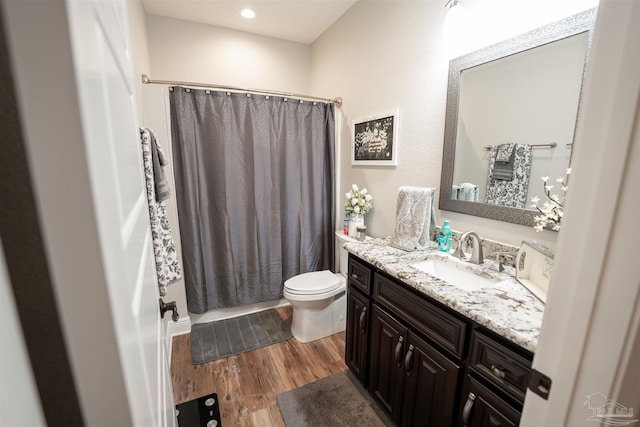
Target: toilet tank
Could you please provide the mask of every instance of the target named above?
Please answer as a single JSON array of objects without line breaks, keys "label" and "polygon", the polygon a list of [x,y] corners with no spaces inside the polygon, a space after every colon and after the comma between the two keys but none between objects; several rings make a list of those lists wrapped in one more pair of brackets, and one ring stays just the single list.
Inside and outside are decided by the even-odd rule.
[{"label": "toilet tank", "polygon": [[336,264],[338,268],[336,273],[341,273],[344,275],[346,275],[348,271],[348,253],[343,247],[344,244],[348,242],[356,242],[357,240],[348,236],[344,234],[342,230],[335,231],[337,249],[336,251],[338,259],[338,263]]}]

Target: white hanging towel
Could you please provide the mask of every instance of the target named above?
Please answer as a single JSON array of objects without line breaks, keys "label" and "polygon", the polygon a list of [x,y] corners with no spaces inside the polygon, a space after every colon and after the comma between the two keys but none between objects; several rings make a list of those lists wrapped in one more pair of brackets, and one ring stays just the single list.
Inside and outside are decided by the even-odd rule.
[{"label": "white hanging towel", "polygon": [[477,202],[479,199],[479,195],[478,186],[472,183],[464,183],[460,185],[461,189],[461,194],[458,198],[462,200],[467,201]]},{"label": "white hanging towel", "polygon": [[[155,137],[149,128],[140,128],[145,178],[152,236],[153,240],[153,246],[160,296],[166,295],[166,286],[182,278],[182,271],[181,266],[177,258],[177,254],[168,219],[164,198],[159,199],[156,195],[156,180],[154,180],[154,157],[159,154],[155,145]],[[161,167],[156,160],[156,168]],[[168,197],[168,190],[165,195]]]},{"label": "white hanging towel", "polygon": [[397,248],[409,251],[426,247],[435,231],[436,224],[434,203],[435,193],[435,189],[426,187],[416,187],[402,186],[399,191],[396,208],[396,222],[393,236],[391,240],[391,245]]}]

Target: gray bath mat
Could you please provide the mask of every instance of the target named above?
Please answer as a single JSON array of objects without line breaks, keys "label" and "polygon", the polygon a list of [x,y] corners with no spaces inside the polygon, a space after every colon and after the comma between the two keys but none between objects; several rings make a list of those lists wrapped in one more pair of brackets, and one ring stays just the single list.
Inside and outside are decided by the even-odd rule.
[{"label": "gray bath mat", "polygon": [[290,329],[275,309],[271,309],[238,317],[201,324],[196,324],[191,327],[191,347],[192,363],[199,364],[208,362],[255,349],[279,342],[287,340],[292,338]]},{"label": "gray bath mat", "polygon": [[394,425],[388,417],[382,411],[349,371],[345,371],[278,395],[276,399],[286,427],[351,427],[356,426],[379,427],[390,427]]}]

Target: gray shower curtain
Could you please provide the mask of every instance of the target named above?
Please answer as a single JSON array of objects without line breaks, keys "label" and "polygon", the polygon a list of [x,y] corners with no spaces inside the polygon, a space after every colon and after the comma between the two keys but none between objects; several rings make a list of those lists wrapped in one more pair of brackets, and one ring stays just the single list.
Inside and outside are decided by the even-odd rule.
[{"label": "gray shower curtain", "polygon": [[334,186],[334,114],[332,105],[274,97],[198,90],[174,87],[170,94],[172,141],[177,200],[188,308],[190,312],[201,313],[214,308],[229,307],[282,298],[283,281],[299,273],[333,268]]}]

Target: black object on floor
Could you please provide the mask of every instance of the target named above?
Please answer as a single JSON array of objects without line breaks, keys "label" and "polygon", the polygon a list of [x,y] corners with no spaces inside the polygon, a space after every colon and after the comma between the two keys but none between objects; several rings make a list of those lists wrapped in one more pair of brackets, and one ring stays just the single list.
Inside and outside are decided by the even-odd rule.
[{"label": "black object on floor", "polygon": [[237,354],[293,338],[290,329],[275,309],[270,309],[238,317],[201,324],[196,324],[191,327],[191,352],[193,364],[200,364]]},{"label": "black object on floor", "polygon": [[394,426],[393,422],[378,406],[350,371],[344,371],[303,386],[276,396],[277,403],[286,426],[291,427],[351,427],[356,426],[379,427],[390,427]]},{"label": "black object on floor", "polygon": [[179,427],[221,427],[221,421],[217,394],[214,393],[203,397],[186,402],[176,406],[177,418]]}]

